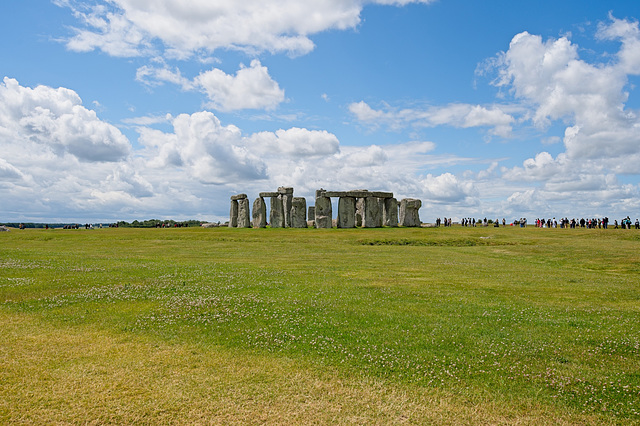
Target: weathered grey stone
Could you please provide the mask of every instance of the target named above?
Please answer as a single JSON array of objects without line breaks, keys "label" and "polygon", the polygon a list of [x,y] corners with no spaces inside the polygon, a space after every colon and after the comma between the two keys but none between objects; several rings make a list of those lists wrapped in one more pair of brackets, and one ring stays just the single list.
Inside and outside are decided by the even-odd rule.
[{"label": "weathered grey stone", "polygon": [[368,197],[385,198],[389,198],[393,197],[393,193],[387,192],[374,191],[362,190],[354,190],[350,191],[324,191],[324,196],[329,197],[346,197],[363,198]]},{"label": "weathered grey stone", "polygon": [[367,197],[363,199],[364,201],[364,208],[363,221],[362,226],[366,228],[382,227],[382,211],[381,204],[379,198],[373,197]]},{"label": "weathered grey stone", "polygon": [[237,227],[238,215],[238,201],[233,199],[231,199],[230,212],[230,218],[228,226],[233,228]]},{"label": "weathered grey stone", "polygon": [[219,222],[217,223],[210,222],[206,222],[201,224],[201,227],[206,228],[220,227],[221,226]]},{"label": "weathered grey stone", "polygon": [[278,196],[270,197],[270,226],[273,228],[282,228],[285,226],[284,219],[284,213],[282,199]]},{"label": "weathered grey stone", "polygon": [[294,188],[292,187],[279,187],[277,191],[279,194],[284,195],[292,195],[294,191]]},{"label": "weathered grey stone", "polygon": [[398,204],[397,199],[393,198],[384,198],[383,219],[383,225],[390,227],[398,227]]},{"label": "weathered grey stone", "polygon": [[356,210],[356,198],[352,197],[340,197],[338,201],[337,228],[354,228],[356,224],[355,222]]},{"label": "weathered grey stone", "polygon": [[279,187],[278,190],[279,196],[282,200],[283,204],[284,220],[284,227],[291,227],[291,213],[293,193],[293,188],[289,187]]},{"label": "weathered grey stone", "polygon": [[257,197],[253,203],[252,218],[252,226],[255,228],[266,228],[266,205],[262,197]]},{"label": "weathered grey stone", "polygon": [[315,206],[309,206],[308,209],[308,220],[315,220]]},{"label": "weathered grey stone", "polygon": [[357,198],[356,203],[356,212],[355,219],[357,228],[358,227],[363,227],[364,209],[365,198]]},{"label": "weathered grey stone", "polygon": [[331,199],[323,195],[325,191],[321,189],[322,190],[316,191],[315,214],[315,224],[316,228],[332,228],[332,210]]},{"label": "weathered grey stone", "polygon": [[235,200],[248,199],[247,194],[239,194],[231,196],[231,200]]},{"label": "weathered grey stone", "polygon": [[237,228],[251,228],[250,211],[250,204],[247,198],[242,199],[238,200],[238,215]]},{"label": "weathered grey stone", "polygon": [[419,210],[421,206],[421,200],[417,199],[403,199],[400,203],[400,225],[407,227],[419,227],[421,224],[419,216]]},{"label": "weathered grey stone", "polygon": [[276,197],[280,194],[277,192],[260,192],[259,195],[260,197],[265,198]]},{"label": "weathered grey stone", "polygon": [[291,218],[291,227],[296,228],[307,228],[306,211],[306,199],[303,197],[292,197]]}]

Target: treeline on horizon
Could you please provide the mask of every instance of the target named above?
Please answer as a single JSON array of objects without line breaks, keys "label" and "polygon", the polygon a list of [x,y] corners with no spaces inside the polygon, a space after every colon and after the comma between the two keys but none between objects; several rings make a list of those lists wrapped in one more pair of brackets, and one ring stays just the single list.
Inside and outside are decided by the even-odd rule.
[{"label": "treeline on horizon", "polygon": [[167,227],[174,227],[178,226],[183,227],[199,227],[205,221],[195,220],[189,220],[183,221],[150,219],[149,220],[128,222],[124,221],[112,222],[81,223],[75,222],[64,223],[58,222],[53,223],[39,222],[10,222],[0,223],[0,226],[4,226],[12,228],[19,228],[21,224],[26,228],[34,229],[35,228],[54,228],[75,227],[76,225],[80,228],[84,228],[88,224],[92,225],[94,228],[102,225],[102,227],[107,227],[142,228],[149,228],[162,227],[163,223]]}]

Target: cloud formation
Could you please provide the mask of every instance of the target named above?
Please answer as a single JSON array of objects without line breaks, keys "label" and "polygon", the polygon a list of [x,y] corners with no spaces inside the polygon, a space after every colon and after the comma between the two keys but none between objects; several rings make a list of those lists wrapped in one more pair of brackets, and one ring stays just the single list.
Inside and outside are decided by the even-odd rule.
[{"label": "cloud formation", "polygon": [[235,75],[230,75],[219,69],[215,68],[201,73],[192,80],[184,77],[178,69],[172,70],[168,66],[158,67],[144,66],[137,69],[136,80],[150,86],[155,86],[167,82],[181,86],[183,90],[197,90],[206,94],[209,100],[208,107],[221,111],[232,111],[246,109],[263,109],[270,110],[275,108],[285,100],[284,90],[279,87],[278,83],[271,78],[266,67],[261,64],[259,60],[252,60],[249,67],[242,65]]},{"label": "cloud formation", "polygon": [[412,108],[398,109],[387,106],[385,110],[376,110],[363,101],[349,104],[349,111],[362,123],[373,127],[388,126],[393,129],[401,129],[409,126],[418,127],[425,127],[448,126],[459,128],[484,127],[490,127],[489,134],[506,138],[511,134],[514,118],[496,106],[487,107],[478,105],[462,104],[452,104],[443,106],[420,109]]},{"label": "cloud formation", "polygon": [[565,37],[543,41],[541,37],[524,32],[516,35],[511,42],[508,51],[499,57],[499,77],[495,84],[509,89],[515,98],[527,105],[532,112],[530,119],[538,128],[547,128],[553,120],[562,120],[568,124],[563,139],[568,157],[585,159],[606,158],[617,158],[640,154],[640,120],[638,112],[625,108],[629,93],[625,90],[630,75],[640,75],[640,34],[637,21],[633,22],[610,17],[610,23],[599,25],[598,37],[605,40],[618,41],[621,46],[613,62],[602,64],[591,64],[579,58],[578,46],[572,43]]},{"label": "cloud formation", "polygon": [[141,128],[139,141],[149,149],[145,154],[151,167],[164,169],[168,167],[184,168],[188,174],[203,184],[223,184],[230,181],[266,179],[266,166],[257,156],[249,151],[244,144],[240,129],[234,126],[222,126],[218,119],[213,113],[204,111],[189,115],[183,113],[173,120],[174,133],[165,133],[147,128]]},{"label": "cloud formation", "polygon": [[119,161],[131,153],[131,146],[128,140],[116,127],[97,118],[96,113],[84,107],[80,98],[74,91],[63,88],[55,89],[43,86],[39,86],[33,89],[20,86],[17,80],[5,77],[0,85],[0,137],[5,141],[11,139],[28,144],[38,144],[43,146],[56,156],[72,155],[79,160],[92,162],[101,161]]},{"label": "cloud formation", "polygon": [[[69,0],[56,0],[59,5],[71,8],[82,23],[65,42],[69,49],[84,52],[99,50],[117,57],[144,56],[150,64],[138,67],[136,79],[151,87],[171,83],[187,91],[199,91],[209,100],[191,110],[126,119],[122,123],[140,134],[134,146],[115,125],[106,122],[70,88],[24,87],[9,77],[0,84],[0,192],[19,212],[23,207],[43,217],[66,210],[83,217],[139,218],[156,216],[225,217],[230,193],[247,192],[250,196],[283,185],[295,186],[297,195],[312,197],[316,188],[339,189],[367,188],[393,191],[398,197],[421,197],[428,216],[435,209],[455,217],[480,211],[487,216],[530,213],[546,214],[553,209],[598,213],[603,209],[640,209],[640,188],[621,175],[640,173],[640,112],[629,107],[630,77],[640,75],[640,32],[637,21],[612,17],[599,25],[595,38],[619,49],[590,60],[581,57],[585,50],[568,36],[546,39],[526,31],[515,35],[506,50],[489,61],[500,96],[493,102],[479,104],[460,102],[424,106],[418,98],[406,104],[358,101],[345,106],[358,124],[381,132],[375,143],[350,146],[340,142],[343,129],[323,130],[318,124],[323,116],[310,118],[315,130],[307,129],[302,121],[289,128],[271,127],[263,132],[255,115],[248,117],[250,133],[229,122],[226,113],[248,109],[273,111],[286,101],[285,92],[257,58],[230,74],[218,68],[196,69],[203,63],[175,66],[178,59],[208,56],[221,49],[243,51],[255,56],[259,51],[301,55],[313,50],[312,36],[322,31],[352,29],[358,27],[362,9],[372,3],[401,6],[426,0],[268,1],[229,2],[196,0],[188,5],[177,0],[106,0],[91,4]],[[504,145],[481,158],[465,158],[441,152],[451,148],[433,138],[446,132],[424,130],[437,127],[479,130],[481,140],[499,139]],[[321,94],[322,86],[313,95],[326,106],[339,104],[340,94]],[[511,158],[513,144],[528,144],[523,158]],[[353,124],[332,116],[331,123]],[[400,130],[389,140],[383,132]],[[465,152],[478,156],[475,145]],[[289,115],[305,116],[299,109]],[[180,68],[194,73],[185,77]]]},{"label": "cloud formation", "polygon": [[151,217],[179,217],[187,212],[190,216],[224,220],[228,207],[229,193],[248,192],[250,196],[285,185],[295,186],[297,195],[311,197],[318,188],[348,189],[365,188],[394,191],[399,197],[415,196],[452,204],[468,204],[474,196],[473,184],[449,174],[442,175],[422,174],[425,165],[446,162],[453,164],[467,160],[452,157],[441,159],[431,153],[436,146],[431,142],[417,141],[387,146],[341,146],[337,136],[325,130],[313,130],[297,127],[245,134],[237,126],[224,124],[210,111],[163,117],[173,128],[169,131],[156,129],[159,118],[133,120],[138,132],[140,148],[134,148],[116,127],[99,119],[94,111],[85,107],[77,94],[70,89],[41,86],[34,88],[23,87],[16,80],[5,78],[0,90],[0,142],[3,148],[0,158],[0,196],[25,201],[12,203],[16,209],[28,208],[32,218],[44,216],[52,220],[100,220]]},{"label": "cloud formation", "polygon": [[285,52],[291,55],[300,55],[308,53],[315,47],[309,36],[324,31],[354,29],[360,22],[360,14],[365,4],[376,4],[402,6],[411,3],[429,3],[433,0],[246,0],[242,1],[198,0],[187,2],[179,0],[162,0],[151,2],[144,0],[118,0],[102,1],[93,6],[88,6],[74,0],[57,0],[58,5],[70,7],[83,25],[74,29],[75,35],[67,39],[67,47],[72,50],[84,52],[99,49],[110,55],[126,57],[147,55],[159,43],[167,56],[186,58],[200,51],[210,53],[222,48],[256,52]]}]

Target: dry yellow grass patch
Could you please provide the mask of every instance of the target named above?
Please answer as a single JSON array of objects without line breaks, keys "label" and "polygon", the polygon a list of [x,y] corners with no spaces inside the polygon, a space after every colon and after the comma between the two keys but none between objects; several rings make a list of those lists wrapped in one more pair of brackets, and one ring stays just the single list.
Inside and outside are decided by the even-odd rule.
[{"label": "dry yellow grass patch", "polygon": [[59,328],[26,315],[0,312],[0,423],[7,424],[349,424],[582,424],[595,423],[595,418],[561,414],[552,407],[520,406],[516,403],[467,401],[438,390],[398,386],[372,379],[346,377],[330,370],[319,371],[296,360],[278,357],[269,357],[195,345],[158,343],[133,335],[109,333],[103,330],[83,327]]}]

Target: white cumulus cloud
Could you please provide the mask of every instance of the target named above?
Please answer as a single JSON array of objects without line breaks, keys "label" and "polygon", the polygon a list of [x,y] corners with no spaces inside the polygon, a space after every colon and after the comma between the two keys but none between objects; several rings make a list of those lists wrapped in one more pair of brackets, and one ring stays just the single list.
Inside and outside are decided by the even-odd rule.
[{"label": "white cumulus cloud", "polygon": [[604,64],[592,64],[580,59],[578,46],[565,37],[543,41],[541,37],[524,32],[517,35],[512,39],[508,51],[499,57],[499,79],[495,82],[499,86],[509,88],[517,99],[530,107],[532,111],[531,118],[533,123],[540,128],[547,128],[554,120],[562,120],[570,125],[566,127],[564,139],[567,155],[573,158],[616,158],[640,153],[640,119],[637,112],[624,107],[629,95],[625,89],[628,83],[628,75],[640,75],[640,56],[637,52],[640,45],[640,34],[637,21],[620,20],[611,17],[609,24],[600,24],[598,33],[600,38],[618,41],[621,47],[616,56],[617,60]]},{"label": "white cumulus cloud", "polygon": [[253,60],[248,68],[241,64],[240,68],[235,75],[230,75],[219,69],[215,68],[201,73],[192,80],[183,76],[179,69],[171,69],[166,64],[160,68],[146,65],[139,68],[136,74],[136,80],[153,87],[167,82],[178,85],[184,90],[198,90],[206,94],[209,100],[208,106],[214,109],[222,111],[231,111],[245,109],[273,109],[285,100],[284,90],[280,88],[278,83],[270,76],[267,67],[263,66],[259,60]]},{"label": "white cumulus cloud", "polygon": [[168,166],[185,167],[190,175],[202,183],[209,184],[221,184],[236,180],[266,179],[266,168],[264,163],[245,146],[245,142],[239,128],[231,125],[223,126],[215,115],[210,112],[203,111],[189,115],[181,114],[173,120],[174,133],[166,133],[151,129],[141,128],[140,140],[151,152],[149,162],[149,166],[162,168]]},{"label": "white cumulus cloud", "polygon": [[17,168],[2,158],[0,158],[0,177],[4,180],[20,180],[24,178],[24,174]]},{"label": "white cumulus cloud", "polygon": [[267,68],[261,65],[260,61],[254,59],[248,67],[243,67],[233,76],[229,75],[218,69],[213,69],[199,75],[194,82],[206,92],[214,108],[225,111],[244,109],[272,109],[284,100],[284,92],[270,76]]},{"label": "white cumulus cloud", "polygon": [[336,136],[326,131],[309,130],[295,127],[286,130],[280,129],[275,132],[260,132],[251,136],[250,141],[250,146],[257,152],[266,157],[272,156],[285,155],[295,158],[302,157],[314,157],[331,155],[339,152],[339,142]]},{"label": "white cumulus cloud", "polygon": [[462,180],[449,172],[436,176],[429,174],[420,180],[420,183],[423,188],[422,194],[427,201],[434,203],[458,203],[463,202],[477,193],[475,186],[471,180]]},{"label": "white cumulus cloud", "polygon": [[444,106],[436,106],[420,109],[412,108],[398,109],[387,106],[383,109],[378,110],[374,109],[364,101],[349,104],[349,111],[362,123],[376,127],[384,125],[397,129],[410,126],[417,127],[435,127],[444,125],[459,128],[490,127],[490,134],[502,137],[509,137],[515,120],[512,116],[496,106],[487,107],[479,105],[463,104],[451,104]]},{"label": "white cumulus cloud", "polygon": [[54,89],[46,86],[31,88],[21,86],[17,80],[5,77],[0,87],[0,135],[5,143],[15,144],[17,140],[44,145],[58,156],[69,154],[82,161],[118,161],[131,153],[131,146],[127,138],[114,126],[99,119],[94,111],[84,107],[80,98],[74,91],[63,88]]},{"label": "white cumulus cloud", "polygon": [[412,3],[430,3],[431,0],[251,0],[236,1],[216,0],[195,0],[187,2],[179,0],[160,0],[151,2],[146,0],[120,0],[98,1],[94,6],[72,0],[56,0],[58,5],[71,7],[82,25],[74,29],[75,35],[67,40],[68,49],[80,51],[99,49],[113,56],[134,56],[148,53],[156,41],[161,44],[169,56],[185,58],[199,51],[212,52],[220,48],[254,51],[286,52],[293,55],[306,54],[315,47],[309,36],[330,29],[341,30],[355,28],[360,22],[360,14],[366,3],[402,6]]}]

